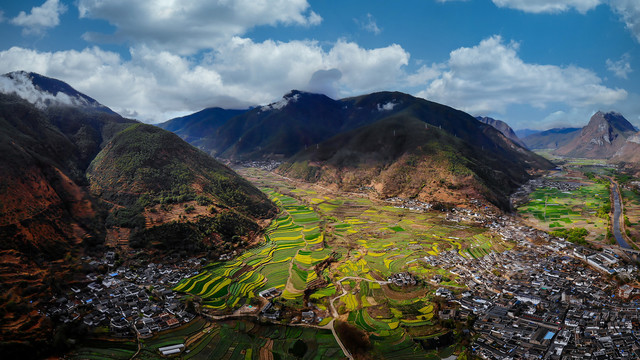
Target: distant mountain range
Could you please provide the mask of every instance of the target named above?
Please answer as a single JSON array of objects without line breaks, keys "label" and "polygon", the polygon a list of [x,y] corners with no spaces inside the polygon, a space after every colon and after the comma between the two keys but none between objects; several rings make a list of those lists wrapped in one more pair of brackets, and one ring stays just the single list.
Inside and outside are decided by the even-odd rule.
[{"label": "distant mountain range", "polygon": [[541,130],[525,129],[517,129],[519,130],[514,130],[515,133],[518,138],[522,139],[528,136],[541,132]]},{"label": "distant mountain range", "polygon": [[530,149],[535,150],[554,150],[567,144],[573,140],[580,132],[581,128],[555,128],[544,131],[536,132],[522,138],[522,142]]},{"label": "distant mountain range", "polygon": [[604,113],[598,110],[591,118],[588,124],[569,142],[555,150],[553,154],[564,156],[582,158],[605,159],[610,159],[625,145],[627,138],[637,133],[634,126],[625,119],[621,114],[613,112]]},{"label": "distant mountain range", "polygon": [[604,159],[614,162],[623,162],[638,163],[634,150],[637,129],[620,114],[615,112],[605,112],[597,111],[590,119],[589,123],[584,128],[556,128],[531,134],[521,139],[528,148],[534,150],[551,150],[554,155],[579,158]]},{"label": "distant mountain range", "polygon": [[[253,239],[261,231],[263,220],[275,216],[276,208],[265,195],[227,167],[167,131],[124,118],[63,82],[32,73],[16,72],[0,76],[0,255],[7,266],[0,267],[0,284],[5,296],[0,304],[5,321],[0,333],[4,354],[21,353],[20,346],[29,343],[30,348],[51,338],[47,324],[32,310],[14,313],[3,305],[19,298],[22,304],[33,298],[34,305],[46,296],[50,288],[67,280],[66,275],[77,265],[72,260],[87,251],[108,245],[117,247],[126,246],[182,251],[195,250],[230,251]],[[13,331],[13,324],[32,324],[19,331]]]},{"label": "distant mountain range", "polygon": [[[190,138],[191,134],[181,133],[185,138],[217,157],[234,161],[263,160],[276,160],[284,162],[278,170],[282,174],[347,190],[372,189],[379,197],[402,196],[453,204],[467,203],[470,198],[486,199],[503,208],[508,208],[508,193],[529,177],[531,172],[553,166],[549,162],[525,149],[494,128],[479,121],[465,113],[446,106],[398,92],[381,92],[357,97],[335,100],[322,95],[293,90],[284,96],[281,101],[244,112],[222,123],[220,115],[213,121],[209,131],[203,131],[198,138]],[[180,130],[192,125],[188,116],[159,125],[168,129],[180,122]],[[503,129],[515,138],[513,131],[502,122],[492,121],[494,125],[504,124]]]},{"label": "distant mountain range", "polygon": [[219,128],[226,123],[229,119],[247,112],[249,110],[229,110],[216,107],[214,108],[208,108],[190,115],[179,117],[157,125],[157,126],[169,131],[173,132],[189,143],[201,149],[212,149],[215,147],[216,133]]}]

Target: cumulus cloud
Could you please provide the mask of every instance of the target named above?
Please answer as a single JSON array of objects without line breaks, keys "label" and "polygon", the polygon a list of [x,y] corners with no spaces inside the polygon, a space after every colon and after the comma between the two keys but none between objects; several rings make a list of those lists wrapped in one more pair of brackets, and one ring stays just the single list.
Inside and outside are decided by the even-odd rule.
[{"label": "cumulus cloud", "polygon": [[492,0],[496,6],[501,7],[514,9],[532,13],[558,13],[567,11],[573,9],[583,14],[596,7],[604,1],[600,0]]},{"label": "cumulus cloud", "polygon": [[313,73],[305,90],[315,93],[319,93],[324,94],[332,98],[336,98],[338,93],[338,86],[337,82],[341,79],[342,73],[337,68],[333,68],[328,70],[319,70]]},{"label": "cumulus cloud", "polygon": [[169,0],[161,3],[146,1],[115,0],[110,1],[94,0],[78,0],[78,7],[81,18],[91,18],[104,19],[117,28],[114,34],[86,33],[83,38],[88,41],[129,41],[133,43],[184,54],[194,53],[201,49],[211,49],[234,36],[242,35],[251,28],[262,25],[274,26],[278,24],[290,25],[311,26],[319,24],[323,19],[311,10],[307,0],[284,0],[262,1],[249,0],[221,1],[195,0],[191,1]]},{"label": "cumulus cloud", "polygon": [[578,127],[585,126],[588,122],[592,115],[596,113],[599,109],[587,107],[583,108],[572,108],[565,110],[559,110],[551,113],[538,122],[534,123],[535,128],[542,130],[553,128],[572,127]]},{"label": "cumulus cloud", "polygon": [[[492,0],[495,5],[502,8],[508,8],[530,13],[559,13],[569,11],[574,9],[580,13],[584,14],[602,4],[608,4],[615,13],[619,15],[621,21],[625,23],[626,27],[634,36],[639,43],[640,41],[640,1],[636,0]],[[455,0],[438,0],[438,2],[457,1]]]},{"label": "cumulus cloud", "polygon": [[616,61],[609,59],[606,60],[606,65],[608,70],[614,73],[614,75],[620,78],[627,79],[629,74],[633,71],[630,64],[630,57],[628,53],[627,53],[622,56],[620,60]]},{"label": "cumulus cloud", "polygon": [[370,32],[376,35],[380,34],[382,31],[382,29],[378,27],[378,26],[375,19],[372,14],[368,13],[365,19],[363,20],[354,19],[354,22],[360,26],[363,30]]},{"label": "cumulus cloud", "polygon": [[326,50],[314,41],[275,42],[270,40],[259,42],[243,38],[235,37],[197,62],[187,57],[145,46],[131,47],[131,60],[124,60],[117,53],[104,51],[96,47],[75,51],[42,52],[16,47],[0,52],[0,73],[24,69],[66,81],[75,88],[122,114],[137,114],[142,121],[156,122],[211,106],[237,108],[270,103],[292,89],[313,90],[326,90],[329,96],[345,96],[394,87],[405,76],[404,67],[408,62],[409,54],[396,44],[384,48],[366,49],[354,43],[340,40]]},{"label": "cumulus cloud", "polygon": [[610,5],[614,11],[620,16],[621,20],[625,23],[626,27],[635,37],[638,42],[640,42],[640,2],[636,0],[610,0]]},{"label": "cumulus cloud", "polygon": [[514,104],[525,104],[544,109],[550,103],[563,103],[570,106],[581,107],[588,105],[601,104],[609,105],[627,98],[626,90],[609,88],[603,85],[601,79],[592,71],[574,66],[561,67],[557,66],[525,63],[517,54],[519,45],[514,42],[505,44],[500,36],[494,36],[480,42],[479,45],[469,48],[460,48],[451,52],[449,60],[444,65],[446,69],[422,91],[417,94],[422,97],[445,103],[472,113],[504,112],[507,106]]},{"label": "cumulus cloud", "polygon": [[432,80],[440,76],[442,71],[444,68],[444,64],[433,64],[430,66],[422,65],[416,72],[407,76],[406,80],[407,86],[420,86],[428,83]]},{"label": "cumulus cloud", "polygon": [[28,14],[22,11],[14,18],[10,20],[12,24],[23,27],[23,34],[39,33],[48,28],[52,28],[60,24],[59,16],[67,11],[67,6],[63,4],[58,0],[47,0],[44,4],[39,7],[33,7],[30,13]]}]

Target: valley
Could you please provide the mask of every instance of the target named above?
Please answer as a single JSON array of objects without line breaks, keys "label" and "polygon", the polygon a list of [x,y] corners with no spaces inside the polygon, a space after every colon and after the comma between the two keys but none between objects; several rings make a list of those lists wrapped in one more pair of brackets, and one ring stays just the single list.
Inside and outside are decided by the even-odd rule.
[{"label": "valley", "polygon": [[[180,358],[262,358],[268,353],[288,358],[297,340],[305,344],[304,358],[430,358],[435,359],[471,357],[475,355],[496,356],[512,351],[521,354],[550,354],[556,351],[577,351],[577,338],[569,345],[575,321],[580,323],[580,312],[601,307],[608,294],[620,295],[620,303],[613,301],[620,314],[605,321],[628,326],[636,318],[634,306],[626,300],[640,296],[639,288],[613,285],[601,268],[614,269],[623,283],[636,278],[638,269],[614,258],[627,256],[604,242],[606,223],[595,222],[597,209],[585,202],[586,208],[580,210],[550,187],[535,190],[521,214],[537,218],[539,225],[559,223],[565,228],[581,227],[594,219],[587,241],[600,251],[585,249],[523,224],[518,218],[495,213],[483,204],[446,211],[418,208],[408,199],[373,200],[364,194],[339,192],[288,178],[260,168],[234,168],[262,190],[279,206],[281,212],[266,231],[264,242],[235,257],[191,269],[198,273],[173,284],[174,295],[187,300],[199,315],[185,325],[138,340],[141,348],[136,358],[154,358],[160,347],[181,344]],[[606,186],[583,176],[576,186],[577,168],[552,175],[543,181],[583,198],[608,195]],[[99,336],[74,352],[74,358],[97,358],[106,351],[111,358],[128,359],[136,349],[135,342],[115,342]],[[543,195],[559,204],[557,209],[541,216],[527,207],[535,208]],[[529,346],[516,346],[497,333],[528,341]],[[626,330],[620,339],[628,339]],[[345,340],[353,336],[361,341]]]},{"label": "valley", "polygon": [[1,346],[7,355],[15,357],[32,348],[32,359],[55,355],[78,359],[184,358],[267,359],[284,358],[423,359],[583,358],[591,354],[617,359],[639,352],[637,301],[640,297],[637,238],[640,209],[637,167],[629,160],[636,143],[635,129],[621,114],[597,112],[582,130],[542,132],[535,143],[551,148],[531,152],[505,122],[485,117],[475,118],[454,108],[398,92],[380,92],[338,100],[294,89],[276,103],[246,110],[209,109],[160,124],[173,132],[124,118],[62,82],[33,73],[14,72],[0,79],[48,98],[61,89],[71,102],[33,102],[14,93],[0,94],[0,135],[4,140],[0,166],[7,171],[0,179],[2,248]]}]

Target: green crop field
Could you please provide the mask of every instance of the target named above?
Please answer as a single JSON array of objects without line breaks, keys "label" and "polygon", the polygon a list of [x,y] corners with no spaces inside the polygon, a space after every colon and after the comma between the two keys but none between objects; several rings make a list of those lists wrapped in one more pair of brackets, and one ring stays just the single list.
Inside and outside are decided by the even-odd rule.
[{"label": "green crop field", "polygon": [[180,282],[174,290],[202,297],[205,307],[221,311],[230,311],[243,305],[260,291],[274,287],[283,290],[286,298],[293,299],[300,297],[309,283],[318,277],[313,267],[327,258],[330,254],[324,249],[319,215],[310,207],[302,205],[294,198],[270,190],[266,192],[273,201],[281,207],[282,213],[269,227],[266,232],[266,242],[261,246],[248,250],[236,259],[206,268],[203,273]]},{"label": "green crop field", "polygon": [[[166,331],[150,338],[141,340],[141,350],[136,359],[149,360],[161,358],[158,348],[171,345],[185,344],[186,348],[177,358],[184,359],[223,359],[235,360],[260,359],[264,357],[260,354],[271,354],[275,357],[285,359],[293,358],[316,359],[326,359],[343,358],[343,354],[330,330],[259,324],[247,321],[228,321],[211,323],[201,318],[197,318],[190,323],[175,329]],[[93,339],[83,343],[83,347],[72,353],[71,358],[76,359],[129,359],[136,353],[137,347],[135,341],[118,341],[103,339]],[[303,354],[293,354],[292,349],[296,341],[303,341],[307,347]]]},{"label": "green crop field", "polygon": [[608,185],[591,182],[571,191],[565,191],[549,188],[541,188],[530,194],[530,201],[519,207],[517,211],[531,221],[538,227],[551,231],[566,228],[586,228],[589,232],[589,239],[593,240],[600,234],[606,233],[608,225],[608,212],[605,208],[609,202],[609,189]]}]

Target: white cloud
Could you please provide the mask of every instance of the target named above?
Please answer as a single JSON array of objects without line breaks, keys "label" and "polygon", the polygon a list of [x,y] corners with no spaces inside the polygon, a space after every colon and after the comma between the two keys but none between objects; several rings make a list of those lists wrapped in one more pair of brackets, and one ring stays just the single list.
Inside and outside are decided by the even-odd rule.
[{"label": "white cloud", "polygon": [[85,33],[84,38],[89,41],[129,41],[134,44],[144,44],[149,47],[186,54],[197,52],[198,50],[214,48],[234,36],[242,35],[251,28],[262,25],[269,25],[273,26],[278,24],[310,26],[319,24],[323,19],[311,10],[307,0],[245,0],[223,1],[195,0],[190,1],[168,0],[162,2],[119,0],[106,1],[98,0],[78,0],[78,7],[81,18],[97,18],[106,20],[116,27],[116,32],[112,35],[93,33]]},{"label": "white cloud", "polygon": [[[636,0],[492,0],[495,5],[502,8],[509,8],[531,13],[559,13],[569,11],[574,9],[580,13],[584,14],[602,4],[608,4],[615,13],[619,15],[621,21],[625,23],[626,27],[634,36],[639,43],[640,41],[640,1]],[[454,1],[456,0],[438,0],[439,2]]]},{"label": "white cloud", "polygon": [[406,81],[408,86],[422,86],[426,84],[432,80],[440,76],[443,69],[444,69],[444,65],[440,64],[433,64],[430,66],[422,65],[416,72],[407,76]]},{"label": "white cloud", "polygon": [[509,8],[531,13],[558,13],[567,11],[573,9],[583,14],[596,7],[604,1],[600,0],[492,0],[496,6],[500,7]]},{"label": "white cloud", "polygon": [[378,26],[375,19],[372,14],[368,13],[367,12],[366,19],[362,20],[354,19],[354,22],[360,26],[363,30],[370,32],[376,35],[380,34],[383,31]]},{"label": "white cloud", "polygon": [[599,111],[596,109],[586,107],[588,108],[572,108],[565,110],[559,110],[551,113],[538,122],[532,124],[535,129],[545,130],[553,128],[574,127],[586,126],[592,115]]},{"label": "white cloud", "polygon": [[610,105],[626,98],[627,94],[625,90],[608,88],[601,84],[601,79],[592,71],[574,66],[563,67],[525,63],[517,54],[519,44],[512,42],[505,45],[499,35],[480,41],[479,45],[469,48],[460,48],[451,52],[445,69],[439,77],[432,81],[424,91],[419,92],[418,96],[437,101],[474,113],[504,112],[510,104],[525,104],[544,109],[548,104],[561,103],[577,107],[600,104]]},{"label": "white cloud", "polygon": [[117,112],[137,116],[143,121],[156,122],[211,106],[234,108],[271,103],[292,89],[318,91],[323,79],[330,96],[348,96],[393,87],[405,76],[404,69],[410,56],[398,45],[365,50],[356,44],[340,40],[326,50],[313,41],[276,42],[269,40],[257,43],[249,39],[235,37],[204,57],[203,61],[195,62],[190,58],[144,46],[130,48],[131,60],[124,60],[116,53],[104,51],[96,47],[75,51],[42,52],[16,47],[0,52],[0,73],[24,69],[62,80]]},{"label": "white cloud", "polygon": [[59,0],[47,0],[44,4],[39,7],[33,7],[28,15],[23,10],[16,17],[11,20],[12,24],[23,27],[23,34],[40,33],[45,29],[57,26],[60,22],[59,16],[67,11],[67,6],[59,2]]},{"label": "white cloud", "polygon": [[614,61],[610,59],[606,59],[606,65],[608,70],[614,73],[614,75],[620,78],[627,79],[629,74],[633,71],[629,62],[630,58],[629,53],[625,53],[618,61]]},{"label": "white cloud", "polygon": [[27,77],[26,73],[19,72],[11,74],[11,77],[0,76],[0,93],[14,93],[33,104],[40,109],[44,109],[50,104],[58,104],[60,103],[68,105],[85,105],[87,103],[77,98],[72,98],[65,94],[66,93],[59,92],[55,95],[35,88],[31,80]]},{"label": "white cloud", "polygon": [[625,23],[626,27],[635,37],[638,42],[640,42],[640,1],[636,0],[610,0],[610,5],[614,11],[620,16],[622,21]]}]

